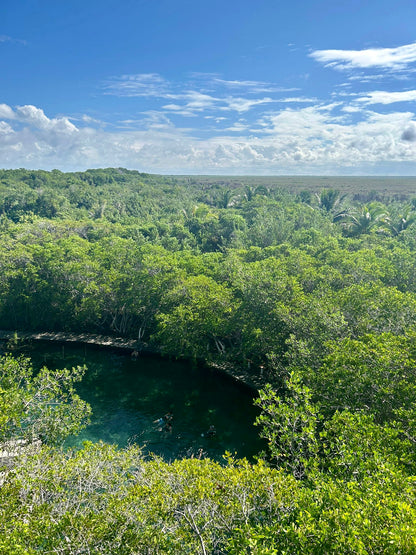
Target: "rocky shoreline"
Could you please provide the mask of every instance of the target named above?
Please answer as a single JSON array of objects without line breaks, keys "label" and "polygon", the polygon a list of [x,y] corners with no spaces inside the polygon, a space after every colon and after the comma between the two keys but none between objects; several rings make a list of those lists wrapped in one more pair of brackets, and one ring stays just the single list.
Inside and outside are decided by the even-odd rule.
[{"label": "rocky shoreline", "polygon": [[[145,345],[137,340],[118,337],[84,333],[78,334],[67,332],[21,332],[6,330],[0,330],[0,341],[20,340],[27,341],[31,340],[38,341],[48,341],[60,343],[66,343],[94,345],[100,347],[112,348],[126,352],[130,352],[131,358],[136,358],[143,354],[151,356],[162,356],[161,352],[154,349],[150,349]],[[264,384],[261,373],[257,376],[247,372],[239,366],[238,367],[229,363],[214,363],[206,361],[200,361],[203,365],[228,377],[242,386],[258,391]]]}]

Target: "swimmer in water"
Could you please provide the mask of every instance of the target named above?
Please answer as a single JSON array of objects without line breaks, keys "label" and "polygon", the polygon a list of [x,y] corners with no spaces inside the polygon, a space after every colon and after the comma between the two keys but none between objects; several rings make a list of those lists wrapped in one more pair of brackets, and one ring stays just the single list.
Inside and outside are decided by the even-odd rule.
[{"label": "swimmer in water", "polygon": [[173,414],[170,410],[166,415],[165,413],[164,419],[166,423],[171,423],[173,419]]},{"label": "swimmer in water", "polygon": [[159,427],[159,431],[172,431],[172,427],[173,413],[170,411],[162,417],[159,418],[152,422],[155,424]]},{"label": "swimmer in water", "polygon": [[216,435],[216,430],[214,425],[210,425],[210,426],[208,430],[205,434],[201,434],[201,437],[205,437],[212,438]]}]

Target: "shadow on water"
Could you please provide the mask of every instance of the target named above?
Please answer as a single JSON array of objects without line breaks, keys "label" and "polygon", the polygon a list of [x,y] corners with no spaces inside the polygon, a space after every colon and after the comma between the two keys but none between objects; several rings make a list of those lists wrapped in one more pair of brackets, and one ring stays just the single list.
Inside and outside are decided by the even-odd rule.
[{"label": "shadow on water", "polygon": [[[186,362],[169,360],[153,357],[139,357],[135,360],[124,354],[110,350],[87,346],[59,345],[51,343],[35,342],[25,348],[25,353],[31,357],[35,368],[45,365],[52,369],[86,364],[89,369],[77,389],[80,396],[91,404],[93,412],[91,423],[80,435],[67,441],[68,446],[78,447],[86,440],[114,443],[122,447],[135,443],[142,446],[144,454],[155,454],[167,460],[193,456],[205,456],[220,461],[226,450],[239,457],[253,458],[264,446],[258,437],[258,429],[252,425],[259,411],[253,405],[253,393],[227,378],[209,370],[197,368]],[[156,421],[170,411],[173,415],[171,431]],[[213,425],[216,431],[215,437],[209,437],[208,430]]]}]

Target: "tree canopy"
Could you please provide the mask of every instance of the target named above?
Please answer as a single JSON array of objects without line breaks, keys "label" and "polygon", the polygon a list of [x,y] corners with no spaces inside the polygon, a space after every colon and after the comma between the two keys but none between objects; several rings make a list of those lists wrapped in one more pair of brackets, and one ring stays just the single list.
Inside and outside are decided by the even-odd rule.
[{"label": "tree canopy", "polygon": [[0,170],[0,329],[83,332],[117,335],[135,340],[138,348],[236,369],[259,387],[259,433],[268,441],[268,449],[255,463],[226,456],[223,464],[196,458],[178,461],[144,460],[137,445],[125,450],[102,444],[89,444],[79,451],[56,449],[67,434],[77,433],[90,412],[73,388],[85,369],[33,372],[29,361],[6,355],[0,359],[0,441],[41,438],[45,444],[39,453],[23,454],[1,476],[0,551],[8,554],[61,553],[316,553],[416,553],[415,468],[416,418],[415,361],[416,313],[416,198],[329,189],[294,191],[277,186],[211,179],[159,176],[112,168],[75,173],[16,170]]}]

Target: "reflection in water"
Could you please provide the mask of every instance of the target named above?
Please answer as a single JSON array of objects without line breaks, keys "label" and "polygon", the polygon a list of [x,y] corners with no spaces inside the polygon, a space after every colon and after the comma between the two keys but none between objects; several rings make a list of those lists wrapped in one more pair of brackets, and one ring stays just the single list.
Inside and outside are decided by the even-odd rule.
[{"label": "reflection in water", "polygon": [[[225,378],[209,371],[196,368],[187,363],[147,357],[132,358],[107,350],[90,347],[60,346],[55,344],[33,343],[25,351],[32,359],[36,368],[46,364],[49,368],[69,367],[86,364],[88,371],[77,389],[80,396],[91,404],[93,410],[92,423],[78,436],[67,441],[69,446],[80,446],[85,440],[115,443],[122,447],[132,443],[140,444],[145,454],[154,453],[169,461],[177,458],[204,455],[219,461],[226,450],[240,457],[252,457],[263,448],[253,423],[258,412],[253,405],[251,393]],[[172,412],[171,429],[157,419],[163,418],[170,411]],[[211,438],[207,431],[214,425],[216,432]]]}]

